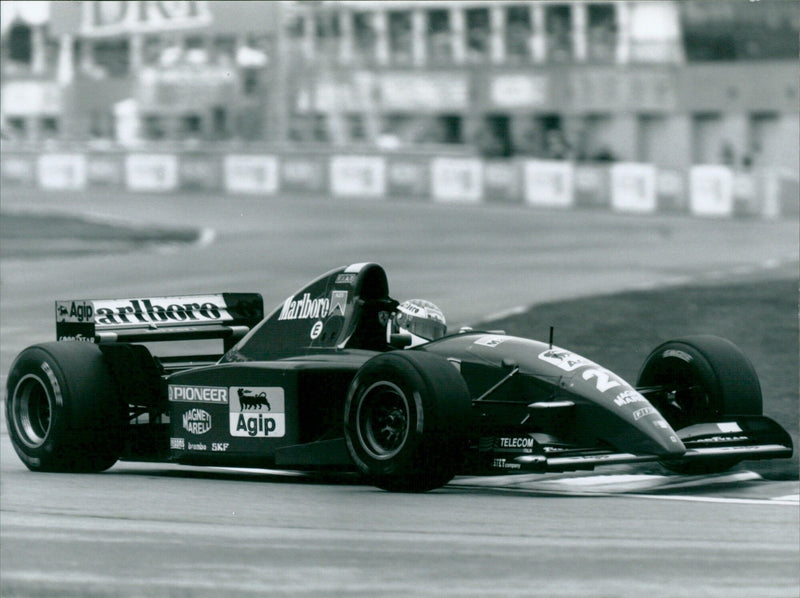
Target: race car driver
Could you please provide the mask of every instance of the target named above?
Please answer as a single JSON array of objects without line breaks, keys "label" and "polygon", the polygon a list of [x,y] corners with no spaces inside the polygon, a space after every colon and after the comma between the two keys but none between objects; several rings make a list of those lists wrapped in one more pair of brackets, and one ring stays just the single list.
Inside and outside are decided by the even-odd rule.
[{"label": "race car driver", "polygon": [[413,347],[443,337],[446,333],[447,329],[445,317],[442,311],[432,302],[420,299],[410,299],[399,304],[387,325],[387,340],[391,341],[392,335],[401,335],[401,337],[410,337],[410,344],[404,344],[406,348]]}]

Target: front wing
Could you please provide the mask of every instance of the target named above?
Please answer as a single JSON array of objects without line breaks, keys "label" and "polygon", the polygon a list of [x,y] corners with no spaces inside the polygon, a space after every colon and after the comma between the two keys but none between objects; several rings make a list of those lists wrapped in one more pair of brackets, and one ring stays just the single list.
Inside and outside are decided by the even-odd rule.
[{"label": "front wing", "polygon": [[[701,461],[711,462],[720,460],[736,462],[740,461],[791,457],[793,450],[791,437],[784,429],[771,419],[763,416],[740,416],[723,421],[695,424],[676,431],[687,450],[676,460],[682,463]],[[511,458],[506,456],[506,468],[537,472],[555,472],[594,469],[595,466],[665,461],[664,456],[655,454],[637,454],[589,449],[572,449],[561,447],[549,447],[545,445],[534,451]]]}]

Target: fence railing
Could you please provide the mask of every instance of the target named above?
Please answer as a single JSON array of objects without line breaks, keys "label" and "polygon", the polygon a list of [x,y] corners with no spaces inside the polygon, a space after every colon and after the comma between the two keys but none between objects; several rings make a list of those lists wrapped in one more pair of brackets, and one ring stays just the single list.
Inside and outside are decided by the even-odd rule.
[{"label": "fence railing", "polygon": [[486,159],[477,156],[394,152],[293,151],[284,149],[275,152],[159,151],[50,151],[4,151],[0,157],[0,181],[5,186],[28,186],[53,191],[95,189],[160,193],[201,191],[265,196],[305,194],[382,199],[410,197],[444,203],[479,204],[513,204],[560,209],[579,207],[606,209],[621,213],[684,213],[703,216],[797,217],[800,213],[800,190],[797,173],[778,169],[737,170],[721,165],[695,165],[686,170],[664,169],[648,163],[589,163],[518,158],[508,159]]}]

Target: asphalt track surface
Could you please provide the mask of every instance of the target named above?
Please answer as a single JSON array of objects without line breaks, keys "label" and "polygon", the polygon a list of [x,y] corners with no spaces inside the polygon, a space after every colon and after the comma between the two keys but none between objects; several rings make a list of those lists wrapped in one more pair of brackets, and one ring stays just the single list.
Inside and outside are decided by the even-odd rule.
[{"label": "asphalt track surface", "polygon": [[[389,494],[347,479],[320,479],[257,471],[206,470],[158,464],[119,464],[103,475],[36,475],[26,471],[11,449],[3,421],[0,436],[0,595],[5,596],[259,596],[263,595],[420,596],[643,596],[796,597],[800,586],[797,482],[768,483],[746,472],[706,478],[643,476],[621,469],[595,474],[479,479],[459,478],[443,489],[423,495]],[[14,355],[27,344],[53,338],[53,298],[117,297],[231,290],[261,291],[268,306],[279,302],[310,278],[341,264],[375,260],[386,267],[393,297],[420,296],[440,303],[454,325],[468,324],[498,312],[543,301],[691,281],[796,275],[798,243],[796,222],[694,220],[682,217],[630,217],[591,211],[565,212],[486,207],[437,206],[408,201],[387,202],[182,195],[165,197],[60,194],[36,196],[37,207],[149,223],[205,227],[216,232],[212,242],[116,255],[0,261],[0,374],[4,379]],[[29,207],[32,194],[3,192],[3,209]]]}]

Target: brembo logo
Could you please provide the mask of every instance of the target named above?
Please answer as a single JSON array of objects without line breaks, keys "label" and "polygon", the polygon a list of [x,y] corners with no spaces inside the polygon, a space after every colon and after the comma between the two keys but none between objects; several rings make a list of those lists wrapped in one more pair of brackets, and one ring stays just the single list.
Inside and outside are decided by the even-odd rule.
[{"label": "brembo logo", "polygon": [[312,299],[310,293],[305,293],[301,298],[295,300],[291,297],[286,300],[279,315],[278,320],[318,319],[326,317],[330,309],[330,300],[327,298],[320,298]]}]

